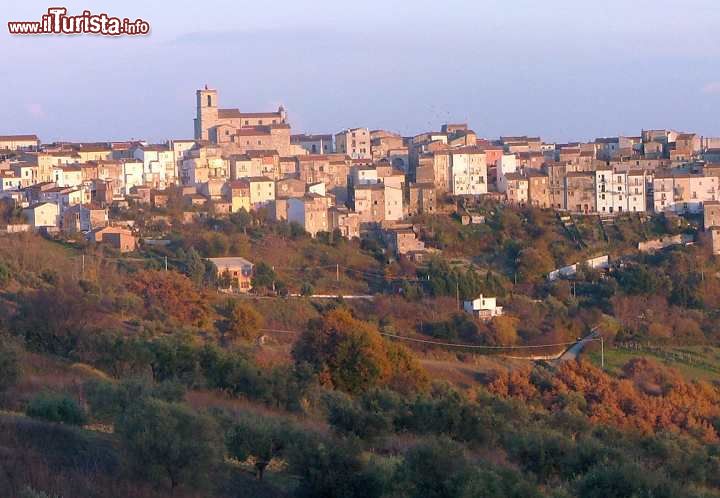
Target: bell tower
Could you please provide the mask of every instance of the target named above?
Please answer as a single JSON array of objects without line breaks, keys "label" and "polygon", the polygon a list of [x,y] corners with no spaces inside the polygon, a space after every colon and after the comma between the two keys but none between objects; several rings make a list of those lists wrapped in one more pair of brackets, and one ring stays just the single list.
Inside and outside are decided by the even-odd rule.
[{"label": "bell tower", "polygon": [[196,117],[194,121],[195,127],[195,139],[209,140],[208,130],[217,124],[218,116],[218,95],[217,90],[209,89],[206,84],[204,88],[196,91],[197,107]]}]

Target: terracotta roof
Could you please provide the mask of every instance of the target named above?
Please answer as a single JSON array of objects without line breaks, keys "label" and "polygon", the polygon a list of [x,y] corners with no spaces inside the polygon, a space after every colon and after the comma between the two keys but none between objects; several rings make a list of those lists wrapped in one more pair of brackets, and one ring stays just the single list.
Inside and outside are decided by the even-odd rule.
[{"label": "terracotta roof", "polygon": [[33,140],[35,141],[39,141],[38,136],[33,134],[31,135],[0,135],[0,141],[29,141]]},{"label": "terracotta roof", "polygon": [[265,136],[270,135],[270,130],[266,127],[252,127],[250,128],[241,128],[236,131],[233,135],[240,136]]},{"label": "terracotta roof", "polygon": [[218,109],[218,117],[222,119],[235,118],[282,118],[281,112],[271,112],[249,113],[243,113],[238,109]]},{"label": "terracotta roof", "polygon": [[279,155],[277,151],[277,150],[272,149],[269,149],[265,150],[250,150],[246,152],[247,156],[251,157],[249,158],[256,157],[277,156]]}]

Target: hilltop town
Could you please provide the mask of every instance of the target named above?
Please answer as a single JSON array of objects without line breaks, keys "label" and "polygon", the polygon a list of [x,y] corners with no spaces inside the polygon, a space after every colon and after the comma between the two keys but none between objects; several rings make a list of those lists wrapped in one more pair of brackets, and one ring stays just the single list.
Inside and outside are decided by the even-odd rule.
[{"label": "hilltop town", "polygon": [[294,133],[290,111],[251,112],[222,106],[218,90],[197,89],[193,135],[155,144],[143,141],[45,142],[35,135],[0,136],[0,495],[33,498],[72,496],[132,498],[251,497],[495,498],[720,497],[720,381],[720,139],[666,129],[576,143],[553,143],[531,136],[479,137],[468,123],[446,123],[413,136],[361,126],[326,134]]},{"label": "hilltop town", "polygon": [[23,211],[24,222],[5,222],[8,231],[38,230],[48,233],[82,233],[98,242],[106,241],[122,251],[132,251],[144,234],[108,214],[133,205],[164,209],[171,200],[181,200],[185,222],[207,215],[220,216],[265,209],[273,220],[295,223],[312,236],[335,232],[346,238],[380,235],[395,253],[421,259],[426,251],[423,242],[415,237],[419,227],[407,221],[417,215],[454,212],[471,217],[470,205],[486,199],[513,206],[529,206],[564,213],[610,217],[629,213],[705,215],[704,228],[712,234],[716,252],[720,251],[716,228],[720,214],[718,195],[720,171],[720,138],[668,130],[642,130],[639,136],[602,137],[586,143],[547,143],[539,137],[518,136],[493,139],[478,137],[467,124],[443,124],[438,130],[405,137],[391,131],[351,128],[332,134],[293,134],[288,114],[283,107],[271,112],[244,112],[231,108],[220,108],[219,91],[206,88],[197,91],[193,139],[172,139],[160,145],[138,141],[91,143],[42,143],[36,135],[0,136],[0,199]]}]

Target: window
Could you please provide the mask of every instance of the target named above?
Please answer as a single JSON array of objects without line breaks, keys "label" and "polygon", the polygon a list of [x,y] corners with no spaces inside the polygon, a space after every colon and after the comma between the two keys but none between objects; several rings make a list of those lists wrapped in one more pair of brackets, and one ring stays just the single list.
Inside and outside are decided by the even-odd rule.
[{"label": "window", "polygon": [[212,106],[212,99],[211,95],[208,95],[207,98],[207,106],[210,107]]}]

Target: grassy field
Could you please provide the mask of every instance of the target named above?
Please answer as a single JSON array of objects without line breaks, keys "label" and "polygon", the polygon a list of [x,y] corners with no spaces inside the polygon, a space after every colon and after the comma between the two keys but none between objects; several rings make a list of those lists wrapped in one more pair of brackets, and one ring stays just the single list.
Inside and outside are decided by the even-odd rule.
[{"label": "grassy field", "polygon": [[[644,357],[650,358],[679,371],[688,380],[720,381],[720,348],[705,346],[696,346],[674,347],[669,346],[664,348],[655,350],[633,350],[605,347],[605,366],[607,371],[614,374],[619,374],[623,366],[633,358]],[[594,348],[585,356],[595,364],[600,366],[601,362],[600,348]]]}]

